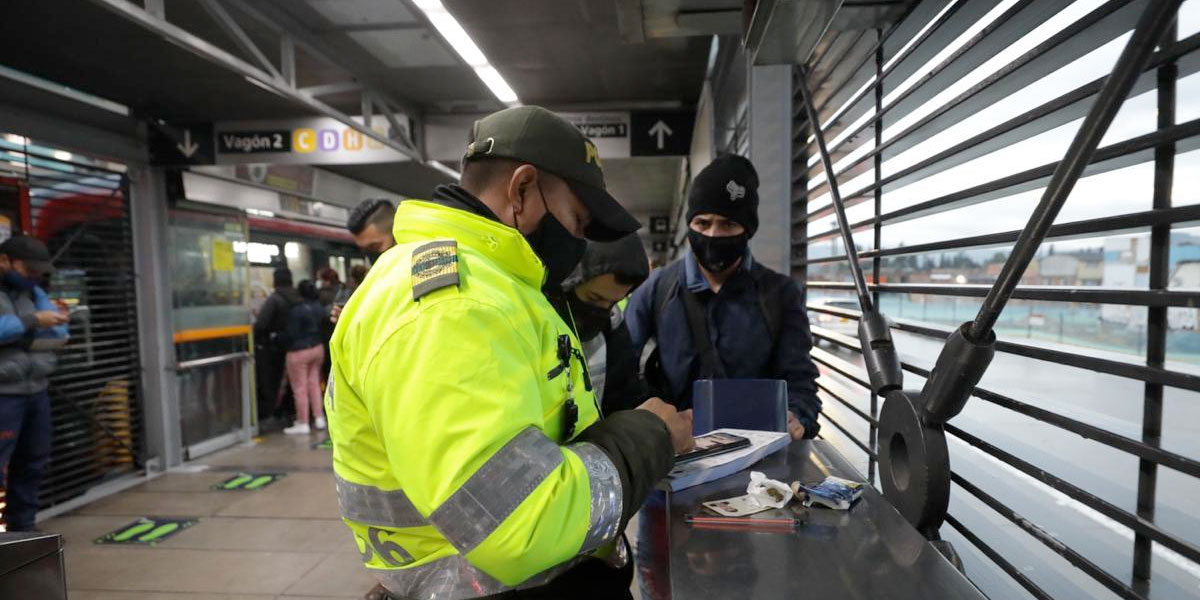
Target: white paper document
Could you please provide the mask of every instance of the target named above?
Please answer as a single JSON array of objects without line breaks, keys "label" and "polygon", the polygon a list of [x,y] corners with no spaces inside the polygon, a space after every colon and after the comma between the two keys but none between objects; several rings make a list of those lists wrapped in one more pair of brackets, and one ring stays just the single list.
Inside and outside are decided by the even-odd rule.
[{"label": "white paper document", "polygon": [[713,431],[745,437],[750,440],[750,446],[736,451],[704,458],[675,467],[669,474],[665,483],[670,490],[677,491],[727,476],[747,468],[769,455],[787,447],[790,442],[789,433],[734,429],[725,428]]}]

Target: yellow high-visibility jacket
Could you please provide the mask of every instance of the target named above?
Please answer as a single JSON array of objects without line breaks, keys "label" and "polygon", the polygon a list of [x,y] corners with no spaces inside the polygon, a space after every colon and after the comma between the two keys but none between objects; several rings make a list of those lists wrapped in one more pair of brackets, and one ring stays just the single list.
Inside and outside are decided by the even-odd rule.
[{"label": "yellow high-visibility jacket", "polygon": [[365,564],[391,592],[405,598],[470,598],[545,583],[583,556],[608,554],[617,538],[622,508],[621,478],[609,457],[595,444],[570,440],[600,417],[577,338],[542,295],[544,267],[522,235],[512,227],[460,210],[412,200],[401,203],[394,218],[397,245],[384,254],[345,306],[331,342],[333,364],[325,400],[341,513],[354,535]]}]

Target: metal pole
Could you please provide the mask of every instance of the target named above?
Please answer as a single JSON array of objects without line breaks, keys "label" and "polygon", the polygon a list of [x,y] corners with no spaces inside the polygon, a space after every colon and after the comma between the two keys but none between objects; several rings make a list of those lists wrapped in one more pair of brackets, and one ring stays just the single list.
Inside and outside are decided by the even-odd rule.
[{"label": "metal pole", "polygon": [[969,338],[976,341],[987,339],[1001,313],[1081,174],[1092,158],[1098,145],[1135,82],[1142,73],[1157,44],[1173,18],[1182,0],[1160,0],[1148,3],[1131,37],[1064,157],[1057,167],[1027,226],[1022,231],[1011,254],[995,284],[989,292],[968,333]]},{"label": "metal pole", "polygon": [[[873,283],[877,285],[880,281],[881,257],[878,252],[881,248],[882,186],[878,185],[882,178],[882,153],[876,152],[873,161],[873,168],[875,185],[874,198],[874,247],[876,253],[872,260],[873,272]],[[883,29],[876,29],[877,43],[875,54],[875,81],[874,88],[875,112],[879,119],[874,126],[875,136],[874,140],[876,150],[882,146],[882,130],[883,124],[882,109],[883,87],[883,47],[882,43]],[[878,425],[880,396],[872,390],[870,409],[873,421],[869,427],[869,448],[878,455]],[[868,480],[874,485],[878,458],[869,457]],[[874,306],[878,307],[880,301],[879,292],[875,291],[872,295]]]},{"label": "metal pole", "polygon": [[833,205],[842,237],[860,306],[863,312],[873,311],[873,304],[858,257],[833,168],[833,164],[820,125],[818,115],[813,103],[807,81],[808,70],[802,65],[799,69],[799,86],[809,122],[816,140],[829,186]]},{"label": "metal pole", "polygon": [[[1153,208],[1157,210],[1171,208],[1176,144],[1168,142],[1155,148],[1155,170]],[[1178,65],[1173,61],[1162,65],[1157,72],[1157,98],[1158,104],[1157,127],[1160,131],[1175,124],[1176,114]],[[1165,290],[1168,286],[1171,225],[1155,225],[1151,230],[1150,279],[1150,290]],[[1168,307],[1148,307],[1146,366],[1153,368],[1164,368],[1168,322]],[[1158,445],[1162,428],[1163,406],[1163,384],[1147,382],[1144,391],[1143,424],[1142,438],[1144,443]],[[1157,470],[1157,462],[1141,458],[1139,462],[1137,513],[1140,518],[1153,522],[1155,517]],[[1152,540],[1138,531],[1135,535],[1133,563],[1134,582],[1150,580],[1152,571]],[[1164,46],[1175,41],[1177,37],[1177,25],[1173,25],[1163,39]]]}]

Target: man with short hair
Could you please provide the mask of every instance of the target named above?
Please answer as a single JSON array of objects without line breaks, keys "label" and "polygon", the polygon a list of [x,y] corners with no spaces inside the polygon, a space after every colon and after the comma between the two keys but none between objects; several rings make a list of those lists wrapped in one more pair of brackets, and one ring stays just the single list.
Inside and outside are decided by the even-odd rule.
[{"label": "man with short hair", "polygon": [[364,199],[351,211],[347,223],[347,228],[354,238],[356,245],[370,256],[372,264],[378,260],[380,254],[394,246],[396,242],[392,233],[394,217],[396,210],[395,205],[389,200],[384,198]]},{"label": "man with short hair", "polygon": [[758,175],[748,158],[727,154],[716,159],[696,176],[689,191],[687,212],[689,249],[683,257],[655,272],[632,296],[625,315],[637,356],[649,339],[657,340],[657,359],[647,363],[645,376],[654,389],[681,409],[692,407],[692,383],[698,379],[749,378],[781,379],[787,382],[789,412],[786,425],[793,439],[812,438],[819,429],[817,418],[821,404],[814,385],[819,373],[810,357],[811,340],[802,291],[794,281],[754,261],[748,244],[758,227]]},{"label": "man with short hair", "polygon": [[[368,254],[369,261],[373,265],[378,261],[382,253],[394,246],[396,242],[392,232],[396,209],[394,204],[386,198],[365,199],[351,210],[347,223],[347,229],[353,236],[357,246]],[[336,324],[343,309],[342,305],[334,303],[330,306],[329,323]]]},{"label": "man with short hair", "polygon": [[273,273],[274,290],[260,308],[253,325],[258,392],[257,397],[260,428],[271,429],[279,425],[277,418],[287,423],[287,403],[281,403],[281,393],[285,370],[285,358],[288,344],[286,334],[289,313],[292,307],[302,301],[293,284],[293,275],[286,266],[279,266]]},{"label": "man with short hair", "polygon": [[0,245],[0,387],[0,472],[7,473],[4,482],[7,506],[3,509],[9,531],[33,531],[38,504],[38,489],[51,449],[52,422],[47,379],[57,365],[57,357],[52,350],[66,344],[68,316],[53,305],[39,284],[45,276],[54,271],[49,252],[41,240],[17,234]]},{"label": "man with short hair", "polygon": [[524,106],[502,110],[475,123],[464,161],[462,185],[439,186],[430,201],[406,200],[396,212],[396,246],[384,254],[346,305],[331,344],[334,362],[325,402],[333,444],[333,462],[341,512],[357,541],[364,565],[395,595],[406,599],[515,598],[629,599],[632,568],[621,532],[657,482],[671,470],[674,452],[692,446],[690,416],[657,399],[601,419],[579,340],[542,294],[543,284],[559,285],[579,260],[588,239],[612,240],[634,232],[640,224],[608,194],[594,146],[568,121],[538,106]]}]

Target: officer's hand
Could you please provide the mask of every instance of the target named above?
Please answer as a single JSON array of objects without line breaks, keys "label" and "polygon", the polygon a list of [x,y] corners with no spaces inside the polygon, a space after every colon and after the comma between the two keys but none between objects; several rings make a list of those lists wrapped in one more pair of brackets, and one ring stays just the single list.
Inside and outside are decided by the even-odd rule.
[{"label": "officer's hand", "polygon": [[40,329],[44,329],[68,323],[69,317],[65,314],[61,312],[53,310],[44,310],[35,313],[36,326]]},{"label": "officer's hand", "polygon": [[803,438],[806,431],[804,426],[800,422],[792,411],[789,410],[787,416],[787,430],[790,435],[792,440],[799,440]]},{"label": "officer's hand", "polygon": [[330,311],[330,323],[336,324],[343,310],[343,306],[338,304],[332,304]]},{"label": "officer's hand", "polygon": [[658,416],[666,424],[671,435],[673,445],[676,453],[686,452],[694,446],[694,440],[692,434],[692,410],[680,412],[672,405],[665,402],[658,397],[647,400],[637,408],[651,412]]}]

